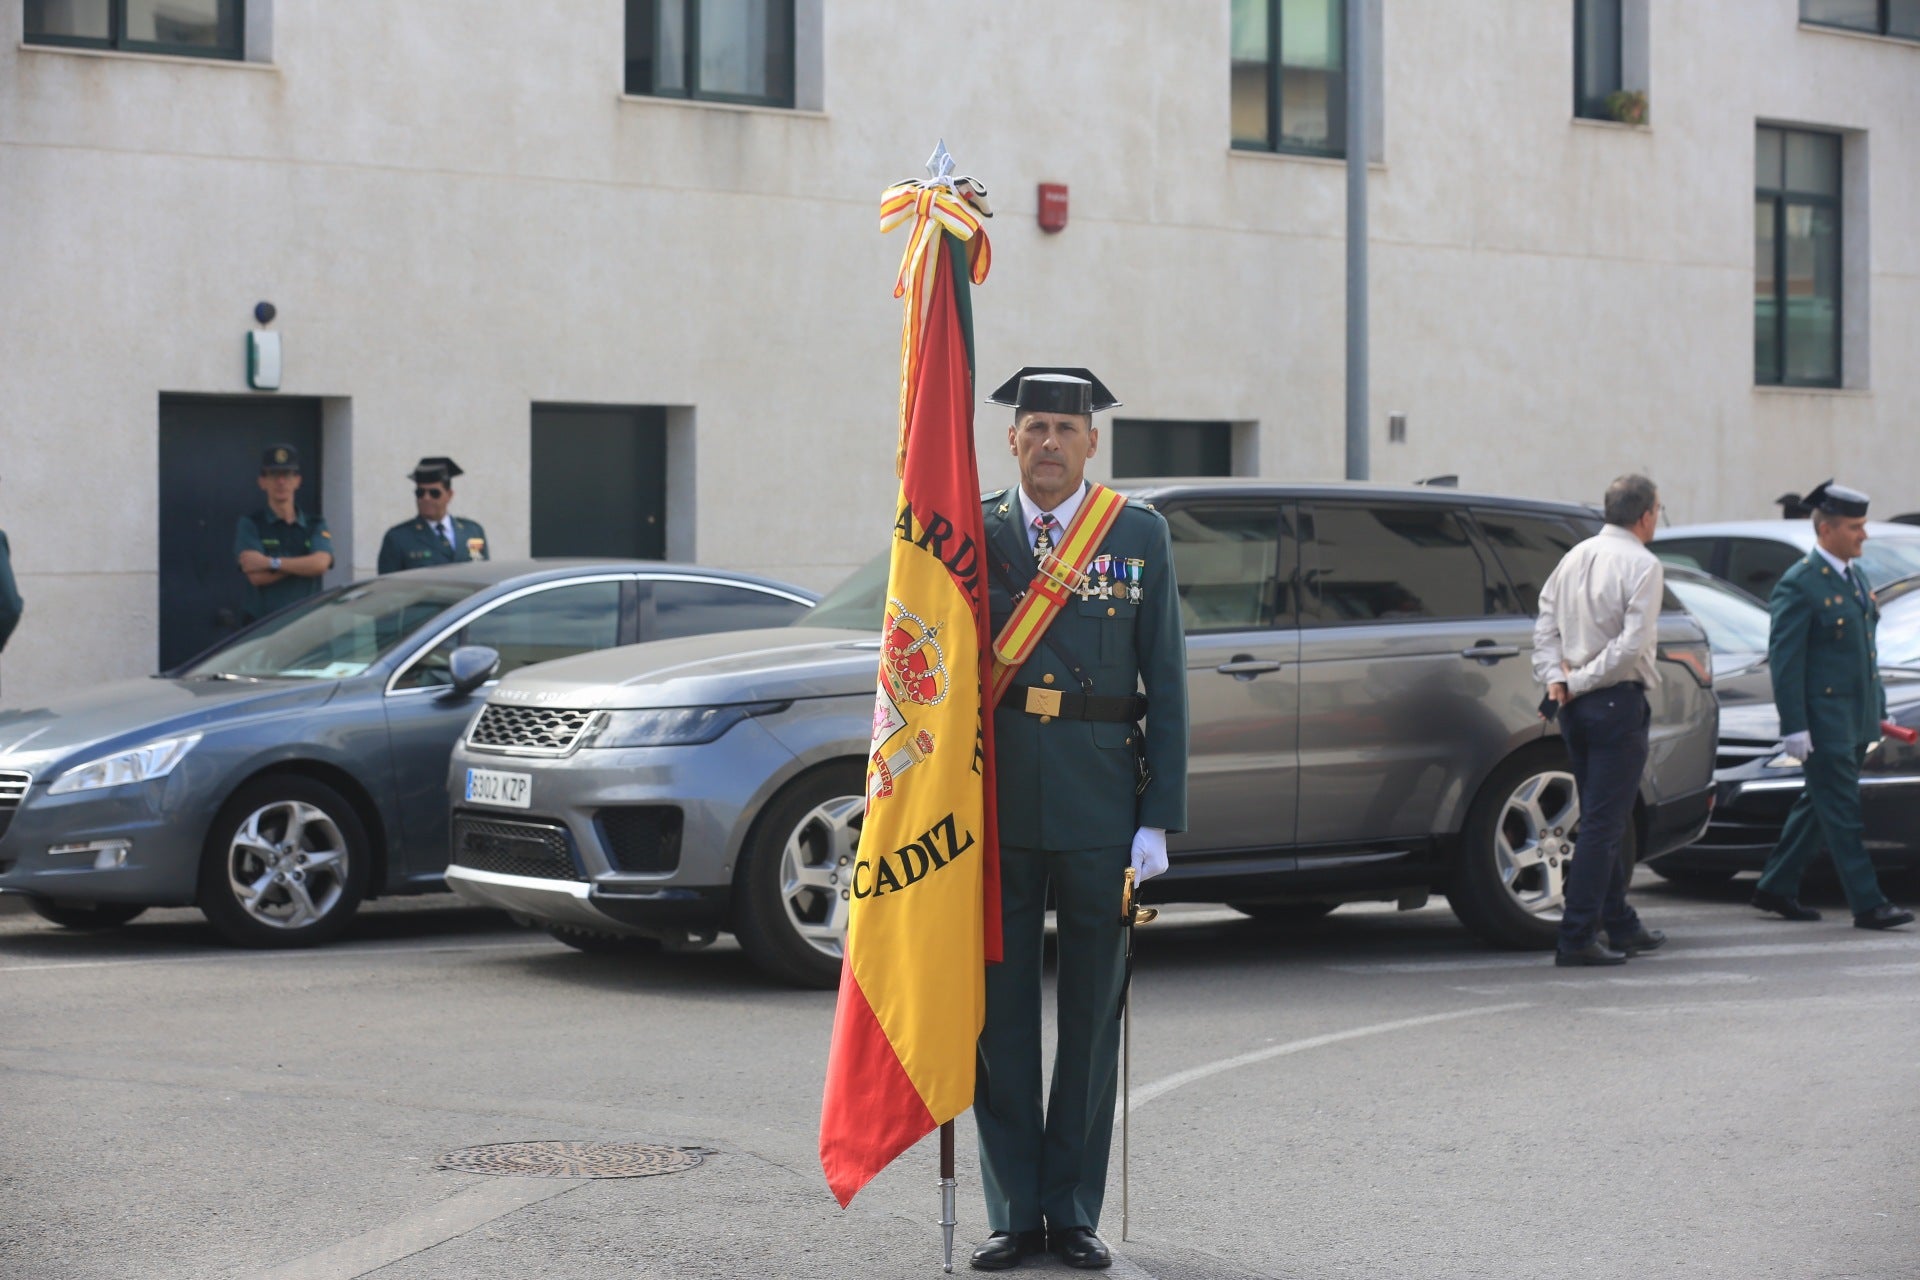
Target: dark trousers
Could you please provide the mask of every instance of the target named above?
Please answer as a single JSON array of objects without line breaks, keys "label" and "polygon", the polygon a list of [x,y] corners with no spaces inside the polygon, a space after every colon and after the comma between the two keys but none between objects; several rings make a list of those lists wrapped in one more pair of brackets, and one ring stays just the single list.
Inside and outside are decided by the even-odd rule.
[{"label": "dark trousers", "polygon": [[[1097,1230],[1104,1194],[1117,1090],[1118,1004],[1124,976],[1124,936],[1120,921],[1123,874],[1129,864],[1129,849],[1121,847],[1060,852],[1002,848],[1001,865],[1004,961],[987,969],[985,1026],[978,1042],[975,1116],[989,1228],[996,1232],[1082,1226]],[[1057,1040],[1051,1084],[1043,1114],[1041,1093],[1044,915],[1049,882],[1055,893],[1057,936]]]},{"label": "dark trousers", "polygon": [[1620,853],[1649,751],[1650,705],[1639,685],[1621,684],[1588,693],[1567,703],[1560,712],[1563,739],[1569,753],[1580,806],[1580,819],[1574,858],[1564,886],[1564,908],[1558,943],[1563,950],[1579,949],[1592,940],[1597,925],[1603,925],[1612,938],[1633,934],[1641,924],[1624,896],[1630,871]]},{"label": "dark trousers", "polygon": [[1768,860],[1758,888],[1787,898],[1797,896],[1804,872],[1823,844],[1831,854],[1849,905],[1857,915],[1887,902],[1864,844],[1859,782],[1866,747],[1844,745],[1837,747],[1816,746],[1803,763],[1805,786],[1789,813],[1779,841]]}]

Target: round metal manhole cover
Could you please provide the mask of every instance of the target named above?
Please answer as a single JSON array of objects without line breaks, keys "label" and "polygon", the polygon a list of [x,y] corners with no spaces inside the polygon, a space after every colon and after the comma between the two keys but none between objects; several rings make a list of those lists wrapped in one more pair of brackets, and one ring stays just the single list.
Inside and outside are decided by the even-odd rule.
[{"label": "round metal manhole cover", "polygon": [[567,1178],[629,1178],[677,1173],[698,1166],[709,1152],[703,1149],[649,1144],[554,1141],[531,1141],[484,1145],[449,1152],[437,1161],[434,1168],[483,1175]]}]

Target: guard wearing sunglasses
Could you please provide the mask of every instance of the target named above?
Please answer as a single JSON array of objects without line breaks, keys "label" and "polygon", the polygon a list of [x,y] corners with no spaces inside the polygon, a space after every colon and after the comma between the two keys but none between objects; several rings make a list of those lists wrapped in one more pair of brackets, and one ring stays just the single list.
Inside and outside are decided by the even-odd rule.
[{"label": "guard wearing sunglasses", "polygon": [[378,559],[378,571],[382,574],[434,565],[489,559],[485,530],[478,522],[448,514],[453,494],[452,479],[464,472],[449,456],[423,457],[410,475],[414,483],[417,517],[389,528],[384,537]]}]

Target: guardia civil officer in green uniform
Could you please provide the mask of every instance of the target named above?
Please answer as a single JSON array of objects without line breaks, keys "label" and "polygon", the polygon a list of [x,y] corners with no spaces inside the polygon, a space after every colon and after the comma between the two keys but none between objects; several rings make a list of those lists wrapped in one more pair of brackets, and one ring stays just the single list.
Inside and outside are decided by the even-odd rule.
[{"label": "guardia civil officer in green uniform", "polygon": [[1874,632],[1880,615],[1863,573],[1854,565],[1867,537],[1868,496],[1828,481],[1802,499],[1811,510],[1818,545],[1804,558],[1787,569],[1772,591],[1769,663],[1785,753],[1802,760],[1805,780],[1753,896],[1753,905],[1791,920],[1817,921],[1820,912],[1797,901],[1803,872],[1823,845],[1832,854],[1856,927],[1883,930],[1912,922],[1913,913],[1893,906],[1881,890],[1862,837],[1860,774],[1867,749],[1881,738],[1887,700],[1878,669]]},{"label": "guardia civil officer in green uniform", "polygon": [[280,444],[267,447],[262,454],[258,484],[267,500],[265,507],[237,520],[234,549],[239,568],[248,583],[248,615],[259,618],[319,593],[322,577],[334,564],[331,535],[323,518],[300,509],[295,499],[302,481],[299,455],[292,445]]},{"label": "guardia civil officer in green uniform", "polygon": [[24,608],[23,602],[18,592],[11,566],[10,544],[4,531],[0,529],[0,651],[4,648],[20,619]]},{"label": "guardia civil officer in green uniform", "polygon": [[408,477],[415,483],[416,517],[391,527],[384,536],[376,565],[380,574],[435,565],[490,559],[485,532],[479,522],[451,515],[448,510],[453,496],[452,479],[464,472],[449,456],[423,457]]},{"label": "guardia civil officer in green uniform", "polygon": [[[975,1269],[1003,1270],[1047,1248],[1073,1267],[1106,1268],[1112,1256],[1098,1236],[1115,1104],[1125,940],[1121,917],[1124,872],[1132,864],[1143,879],[1166,869],[1166,833],[1185,828],[1188,731],[1184,642],[1166,521],[1148,506],[1129,502],[1085,564],[1088,580],[1057,615],[994,714],[1005,962],[988,968],[974,1107],[991,1238],[971,1258]],[[1007,441],[1019,464],[1020,484],[984,497],[993,627],[997,633],[1035,575],[1038,557],[1063,543],[1087,492],[1084,469],[1099,444],[1092,414],[1118,403],[1086,369],[1026,368],[990,397],[1015,409]],[[1042,1109],[1041,1062],[1043,918],[1051,885],[1057,909],[1057,1039],[1052,1083]],[[1148,781],[1140,785],[1142,711]]]}]

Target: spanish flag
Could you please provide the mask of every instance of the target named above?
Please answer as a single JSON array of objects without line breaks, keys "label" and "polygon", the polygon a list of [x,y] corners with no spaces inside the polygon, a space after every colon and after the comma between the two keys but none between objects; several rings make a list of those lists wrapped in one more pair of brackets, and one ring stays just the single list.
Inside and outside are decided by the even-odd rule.
[{"label": "spanish flag", "polygon": [[882,230],[911,223],[912,231],[895,294],[904,299],[898,493],[867,783],[867,806],[849,886],[852,899],[821,1120],[820,1155],[827,1182],[842,1206],[896,1156],[973,1104],[975,1047],[984,1019],[984,964],[999,957],[998,881],[990,717],[981,713],[991,647],[981,502],[972,430],[973,382],[969,283],[984,281],[989,259],[974,188],[963,179],[897,185],[883,198]]}]

